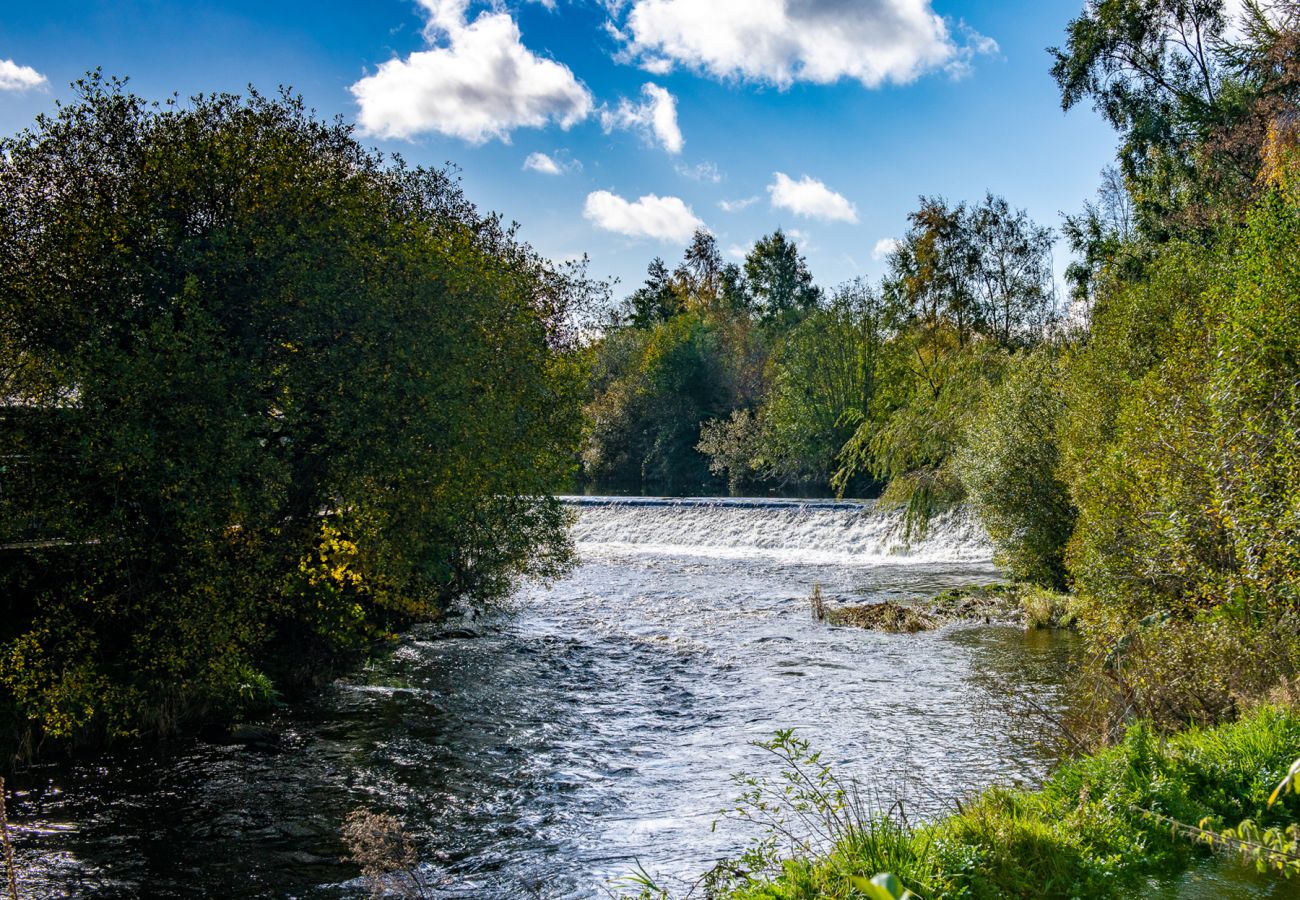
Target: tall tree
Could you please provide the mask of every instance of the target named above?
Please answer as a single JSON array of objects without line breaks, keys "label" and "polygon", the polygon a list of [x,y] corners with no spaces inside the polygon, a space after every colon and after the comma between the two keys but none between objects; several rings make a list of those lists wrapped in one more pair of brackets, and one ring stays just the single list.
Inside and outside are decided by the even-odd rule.
[{"label": "tall tree", "polygon": [[812,275],[803,256],[799,253],[797,246],[779,227],[775,232],[759,239],[746,257],[744,264],[746,286],[764,326],[788,329],[815,307],[822,293],[814,284]]},{"label": "tall tree", "polygon": [[648,328],[667,321],[684,309],[682,299],[663,259],[657,256],[649,263],[646,282],[629,297],[627,302],[628,310],[627,321],[636,328]]},{"label": "tall tree", "polygon": [[1033,341],[1055,312],[1056,303],[1051,270],[1052,231],[1033,222],[1024,210],[1013,210],[1005,200],[990,194],[974,208],[963,203],[952,207],[942,198],[921,198],[920,208],[909,217],[913,225],[888,258],[888,271],[883,284],[885,294],[908,320],[929,329],[951,327],[961,347],[979,334],[1006,345]]},{"label": "tall tree", "polygon": [[1138,226],[1145,237],[1161,242],[1171,237],[1203,237],[1224,219],[1239,220],[1258,193],[1259,152],[1269,127],[1300,101],[1300,21],[1294,3],[1247,0],[1235,16],[1229,14],[1227,0],[1089,0],[1081,14],[1069,23],[1065,47],[1052,49],[1053,67],[1065,110],[1088,99],[1123,137],[1118,157],[1138,212]]}]

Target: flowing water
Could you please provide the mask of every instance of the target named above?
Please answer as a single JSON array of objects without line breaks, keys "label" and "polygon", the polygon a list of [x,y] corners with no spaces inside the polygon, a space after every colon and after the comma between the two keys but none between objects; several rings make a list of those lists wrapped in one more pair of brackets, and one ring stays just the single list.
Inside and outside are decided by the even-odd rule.
[{"label": "flowing water", "polygon": [[508,613],[415,630],[390,657],[339,681],[309,705],[267,720],[266,731],[243,743],[188,741],[153,750],[127,750],[20,773],[14,809],[23,896],[352,897],[365,891],[340,862],[339,823],[356,806],[395,813],[410,827],[438,897],[605,897],[608,882],[637,867],[686,880],[743,846],[752,835],[736,824],[710,825],[736,792],[728,777],[739,770],[769,771],[770,759],[749,744],[789,727],[812,739],[841,774],[863,778],[881,796],[906,796],[911,812],[922,815],[993,781],[1033,780],[1046,766],[1015,713],[989,704],[991,682],[1012,682],[1051,705],[1059,700],[1071,642],[997,626],[956,627],[922,635],[888,635],[813,622],[807,598],[818,583],[831,604],[908,598],[997,579],[982,532],[961,514],[940,520],[919,543],[906,544],[897,519],[859,503],[574,498],[580,566],[559,584],[522,588]]}]

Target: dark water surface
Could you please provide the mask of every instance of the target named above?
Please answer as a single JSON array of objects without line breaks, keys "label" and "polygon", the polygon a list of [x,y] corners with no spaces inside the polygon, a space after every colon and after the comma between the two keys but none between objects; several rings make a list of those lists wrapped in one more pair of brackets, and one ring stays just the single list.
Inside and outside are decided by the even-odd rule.
[{"label": "dark water surface", "polygon": [[709,826],[734,794],[730,774],[769,766],[766,757],[747,743],[791,726],[815,741],[840,772],[906,797],[921,814],[994,781],[1034,780],[1047,765],[1013,713],[988,706],[989,680],[1011,680],[1049,705],[1058,702],[1072,653],[1070,642],[999,627],[962,628],[921,635],[883,635],[812,622],[807,598],[817,583],[832,603],[920,596],[997,577],[979,531],[960,516],[940,523],[924,541],[905,551],[895,521],[862,505],[721,502],[671,503],[584,500],[575,533],[583,563],[561,584],[523,588],[508,614],[412,632],[389,658],[336,683],[312,704],[266,721],[270,734],[250,744],[183,742],[158,751],[127,750],[19,774],[15,810],[23,897],[350,897],[364,894],[336,836],[343,817],[357,806],[395,813],[411,828],[439,897],[603,897],[610,881],[640,865],[653,872],[689,879],[744,844],[750,835],[734,825]]}]

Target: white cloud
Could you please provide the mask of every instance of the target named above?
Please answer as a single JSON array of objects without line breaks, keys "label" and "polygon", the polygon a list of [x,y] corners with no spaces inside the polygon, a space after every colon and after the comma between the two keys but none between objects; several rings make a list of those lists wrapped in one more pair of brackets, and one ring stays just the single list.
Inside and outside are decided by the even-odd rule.
[{"label": "white cloud", "polygon": [[659,240],[683,243],[689,241],[696,230],[704,228],[704,224],[680,198],[670,196],[644,195],[633,203],[611,192],[601,190],[588,194],[583,215],[599,228],[632,237],[647,237]]},{"label": "white cloud", "polygon": [[727,249],[727,254],[739,261],[743,261],[748,255],[752,248],[752,244],[747,246],[736,244],[732,244]]},{"label": "white cloud", "polygon": [[526,159],[523,165],[525,170],[551,175],[563,175],[563,170],[551,156],[540,152],[533,152]]},{"label": "white cloud", "polygon": [[759,201],[760,197],[756,196],[752,196],[747,198],[732,201],[724,200],[719,201],[719,207],[725,212],[732,213],[741,211],[753,205]]},{"label": "white cloud", "polygon": [[[870,89],[886,83],[905,83],[979,52],[983,36],[962,27],[965,46],[957,46],[948,23],[933,11],[930,0],[650,0],[632,0],[622,28],[612,30],[625,38],[627,56],[640,62],[643,68],[660,73],[677,64],[722,79],[734,78],[786,86],[798,81],[829,83],[844,79],[857,80]],[[621,13],[623,4],[612,11]]]},{"label": "white cloud", "polygon": [[704,162],[693,166],[682,164],[675,165],[675,171],[680,175],[693,180],[719,184],[724,178],[723,174],[714,163]]},{"label": "white cloud", "polygon": [[775,172],[773,182],[767,189],[771,199],[772,206],[808,218],[854,223],[858,221],[856,209],[853,204],[840,194],[830,189],[821,181],[805,176],[796,182],[783,172]]},{"label": "white cloud", "polygon": [[882,238],[875,243],[872,252],[872,258],[877,261],[884,260],[900,246],[900,242],[894,238]]},{"label": "white cloud", "polygon": [[24,91],[43,86],[47,84],[47,78],[32,67],[20,65],[10,59],[0,59],[0,91]]},{"label": "white cloud", "polygon": [[522,127],[541,127],[555,121],[564,129],[584,120],[593,111],[591,94],[566,65],[535,55],[522,44],[519,28],[508,12],[485,10],[471,23],[466,17],[468,0],[417,0],[430,17],[423,33],[431,48],[382,63],[377,72],[353,84],[350,89],[360,106],[358,122],[365,133],[387,138],[408,138],[434,131],[478,144],[495,137],[508,142],[511,130]]},{"label": "white cloud", "polygon": [[582,171],[584,165],[578,160],[572,158],[567,150],[561,150],[552,154],[541,152],[532,152],[526,157],[522,168],[526,171],[537,172],[541,174],[557,176]]},{"label": "white cloud", "polygon": [[646,83],[642,89],[643,102],[636,104],[626,98],[621,100],[617,109],[601,108],[600,119],[603,128],[607,134],[616,128],[638,130],[648,137],[652,137],[669,153],[675,155],[680,153],[684,145],[684,139],[678,124],[676,98],[667,90],[653,83]]},{"label": "white cloud", "polygon": [[969,74],[973,70],[975,57],[983,55],[992,56],[1000,54],[1001,48],[996,40],[973,30],[963,22],[957,26],[965,41],[956,51],[943,68],[953,77],[959,79]]}]

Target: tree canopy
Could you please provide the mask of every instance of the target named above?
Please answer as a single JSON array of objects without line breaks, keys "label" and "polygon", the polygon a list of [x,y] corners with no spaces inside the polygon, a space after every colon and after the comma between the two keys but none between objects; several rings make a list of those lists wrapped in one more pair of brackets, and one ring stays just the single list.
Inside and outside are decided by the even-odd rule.
[{"label": "tree canopy", "polygon": [[547,495],[570,472],[580,424],[570,313],[591,288],[577,273],[558,270],[516,240],[497,218],[476,213],[447,172],[404,167],[361,148],[343,123],[319,121],[294,97],[216,95],[153,106],[97,74],[78,84],[78,99],[0,146],[0,312],[5,400],[0,422],[5,615],[0,626],[0,682],[20,732],[30,738],[164,731],[188,715],[240,703],[310,678],[321,664],[411,621],[435,615],[454,595],[497,596],[515,576],[557,574],[569,559],[564,512]]}]

